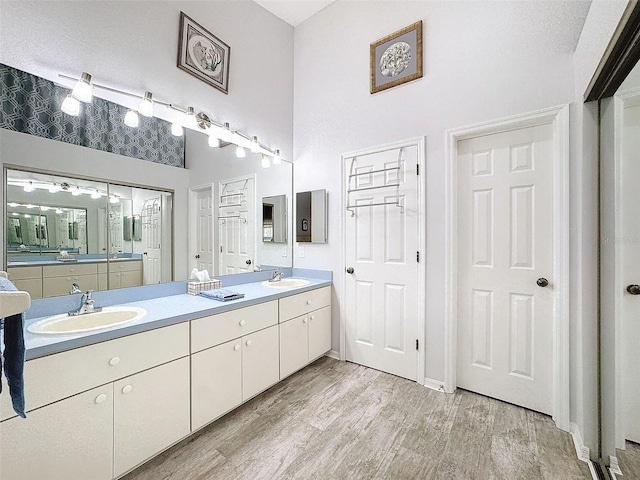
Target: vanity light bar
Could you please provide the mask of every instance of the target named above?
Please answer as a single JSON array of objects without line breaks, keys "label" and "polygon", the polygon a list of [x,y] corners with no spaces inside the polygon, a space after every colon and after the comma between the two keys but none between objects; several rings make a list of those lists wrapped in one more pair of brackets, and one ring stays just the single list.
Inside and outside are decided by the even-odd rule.
[{"label": "vanity light bar", "polygon": [[[182,126],[198,131],[203,131],[207,134],[215,136],[224,142],[232,143],[239,147],[250,149],[253,153],[260,153],[280,160],[280,150],[272,150],[259,143],[256,136],[249,136],[239,131],[231,131],[228,123],[219,124],[211,120],[203,113],[196,115],[193,106],[185,109],[176,106],[170,103],[159,101],[148,91],[142,95],[134,94],[118,89],[99,84],[93,82],[90,74],[83,72],[81,79],[58,73],[59,77],[76,82],[72,93],[68,95],[60,108],[63,112],[73,116],[78,116],[80,112],[80,106],[78,101],[90,103],[91,99],[86,92],[91,92],[96,88],[141,100],[137,111],[129,108],[125,116],[125,125],[135,129],[138,125],[138,113],[146,117],[152,117],[154,105],[160,105],[183,114],[182,125],[176,121],[172,123],[171,133],[176,136],[183,135]],[[76,87],[83,92],[82,98],[78,98],[76,94]],[[207,119],[203,124],[200,117]],[[273,161],[274,165],[281,162]]]},{"label": "vanity light bar", "polygon": [[[81,195],[85,194],[90,196],[94,199],[97,199],[108,196],[106,192],[93,188],[79,187],[81,186],[66,184],[51,183],[40,181],[36,182],[31,180],[13,179],[7,179],[7,185],[23,188],[27,187],[35,189],[41,189],[49,191],[50,193],[67,192],[77,195]],[[120,198],[118,195],[113,194],[110,197]]]}]

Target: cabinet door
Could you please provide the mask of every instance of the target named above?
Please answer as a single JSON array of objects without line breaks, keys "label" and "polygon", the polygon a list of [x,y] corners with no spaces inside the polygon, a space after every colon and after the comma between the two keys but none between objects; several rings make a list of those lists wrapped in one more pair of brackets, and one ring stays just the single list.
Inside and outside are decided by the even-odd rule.
[{"label": "cabinet door", "polygon": [[308,339],[308,316],[304,315],[282,323],[279,325],[280,339],[280,377],[281,379],[287,376],[303,367],[307,364],[309,358]]},{"label": "cabinet door", "polygon": [[61,277],[43,277],[43,296],[45,298],[54,296],[67,295],[71,291],[73,283],[77,283],[82,291],[93,290],[98,290],[98,283],[97,274],[91,274],[87,275],[80,275]]},{"label": "cabinet door", "polygon": [[0,476],[3,480],[62,480],[77,479],[108,480],[112,478],[113,432],[113,386],[109,384],[80,394],[28,413],[27,419],[16,417],[0,423]]},{"label": "cabinet door", "polygon": [[42,278],[34,279],[12,280],[17,289],[23,291],[27,291],[30,295],[32,299],[38,299],[43,297],[42,288]]},{"label": "cabinet door", "polygon": [[309,351],[308,361],[314,360],[327,352],[331,349],[331,307],[329,306],[312,312],[308,315],[309,319],[308,339]]},{"label": "cabinet door", "polygon": [[242,403],[242,354],[241,347],[242,339],[239,339],[193,354],[191,358],[192,420],[192,431],[203,426]]},{"label": "cabinet door", "polygon": [[266,389],[279,381],[279,356],[278,325],[273,326],[249,335],[242,337],[242,356],[243,402]]},{"label": "cabinet door", "polygon": [[120,287],[124,288],[129,287],[142,286],[142,272],[139,270],[135,270],[133,271],[124,271],[120,272]]},{"label": "cabinet door", "polygon": [[128,377],[114,383],[114,476],[119,476],[183,438],[190,433],[190,415],[189,358],[185,357],[174,361]]}]

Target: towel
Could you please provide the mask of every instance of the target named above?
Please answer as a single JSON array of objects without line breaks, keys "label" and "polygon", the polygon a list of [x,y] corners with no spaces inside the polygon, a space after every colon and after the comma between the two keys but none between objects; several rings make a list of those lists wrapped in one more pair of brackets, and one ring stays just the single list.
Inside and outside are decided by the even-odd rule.
[{"label": "towel", "polygon": [[[23,314],[19,313],[8,317],[4,319],[4,351],[0,358],[0,371],[2,371],[3,356],[4,358],[4,372],[7,379],[10,394],[14,411],[23,418],[25,418],[24,381],[23,377],[25,356],[25,350],[23,324]],[[18,291],[12,282],[5,278],[0,277],[0,291]],[[0,394],[3,389],[0,382]]]},{"label": "towel", "polygon": [[228,301],[243,298],[244,294],[236,292],[231,291],[226,289],[215,289],[213,290],[200,291],[199,295],[212,299],[225,302]]}]

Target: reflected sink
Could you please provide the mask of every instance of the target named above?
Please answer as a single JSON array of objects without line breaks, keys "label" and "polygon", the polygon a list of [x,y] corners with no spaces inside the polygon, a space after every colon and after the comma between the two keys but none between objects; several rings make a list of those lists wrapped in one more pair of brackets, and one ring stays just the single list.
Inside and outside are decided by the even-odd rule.
[{"label": "reflected sink", "polygon": [[66,313],[49,317],[34,323],[26,328],[30,333],[37,334],[45,334],[49,335],[82,333],[97,330],[118,326],[133,322],[143,317],[147,313],[145,309],[134,307],[116,307],[105,307],[101,311],[93,313],[74,316],[70,316]]},{"label": "reflected sink", "polygon": [[273,282],[266,281],[262,282],[262,285],[273,287],[299,287],[308,285],[310,283],[308,280],[302,279],[288,278],[284,278],[279,281]]}]

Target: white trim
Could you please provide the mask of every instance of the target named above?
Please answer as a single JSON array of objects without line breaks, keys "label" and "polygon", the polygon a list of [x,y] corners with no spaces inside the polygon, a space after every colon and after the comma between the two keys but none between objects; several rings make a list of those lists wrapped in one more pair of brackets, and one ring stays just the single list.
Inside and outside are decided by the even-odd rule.
[{"label": "white trim", "polygon": [[445,194],[445,381],[445,391],[451,393],[456,389],[457,347],[457,244],[456,240],[457,178],[457,145],[459,141],[471,138],[541,125],[551,124],[553,128],[553,156],[559,160],[554,163],[553,182],[554,242],[553,283],[559,287],[554,293],[553,310],[554,314],[553,345],[553,418],[558,428],[568,431],[570,427],[569,418],[570,393],[569,388],[569,282],[569,237],[570,233],[569,202],[569,105],[560,105],[521,115],[512,116],[497,120],[446,131]]},{"label": "white trim", "polygon": [[428,378],[425,377],[424,380],[423,385],[427,388],[437,391],[441,393],[445,393],[444,386],[444,382],[441,381]]},{"label": "white trim", "polygon": [[586,462],[590,462],[590,452],[589,448],[585,446],[582,435],[578,426],[574,422],[570,422],[570,432],[572,436],[574,446],[578,459]]},{"label": "white trim", "polygon": [[[609,467],[609,471],[614,474],[617,474],[623,476],[623,474],[621,470],[619,465],[617,456],[610,456],[609,459],[610,466]],[[614,476],[616,479],[615,475]]]},{"label": "white trim", "polygon": [[339,352],[335,350],[331,350],[325,354],[326,356],[337,360],[341,360],[340,356],[340,352]]},{"label": "white trim", "polygon": [[[196,229],[197,225],[197,210],[196,206],[197,202],[197,194],[202,191],[211,190],[212,212],[214,212],[213,204],[214,200],[214,185],[211,183],[189,188],[188,219],[188,270],[190,273],[192,269],[196,267],[195,256],[195,252],[197,249],[197,233]],[[214,239],[213,232],[212,233],[212,240]]]},{"label": "white trim", "polygon": [[[421,255],[421,260],[418,264],[417,290],[418,294],[417,299],[418,308],[417,333],[420,344],[417,357],[417,382],[424,378],[426,356],[425,355],[426,309],[426,237],[425,226],[426,196],[426,171],[425,167],[426,149],[426,137],[422,136],[341,154],[341,184],[342,252],[342,264],[344,268],[341,273],[342,277],[341,298],[346,300],[346,247],[347,243],[346,238],[347,233],[346,226],[346,178],[347,160],[354,157],[387,151],[404,147],[417,146],[417,162],[420,173],[417,180],[417,194],[418,248]],[[346,361],[346,301],[341,301],[340,306],[340,360]]]}]

